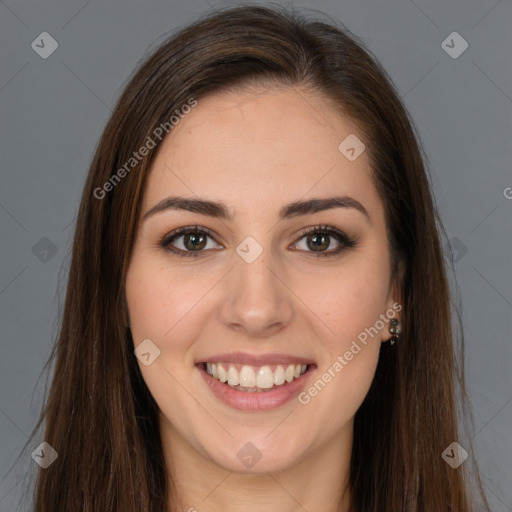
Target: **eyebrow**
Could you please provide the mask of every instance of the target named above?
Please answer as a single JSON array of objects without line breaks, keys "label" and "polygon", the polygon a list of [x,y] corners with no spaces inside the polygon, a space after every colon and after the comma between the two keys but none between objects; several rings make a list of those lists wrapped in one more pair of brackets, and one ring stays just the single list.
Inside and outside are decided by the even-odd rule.
[{"label": "eyebrow", "polygon": [[[143,219],[144,220],[158,213],[170,210],[183,210],[217,218],[229,220],[234,220],[234,215],[227,206],[222,203],[198,198],[191,198],[185,197],[171,196],[164,199],[151,208],[144,214]],[[347,196],[338,196],[340,197],[318,198],[314,198],[302,201],[291,202],[280,209],[279,214],[279,219],[287,219],[312,214],[323,211],[336,208],[352,208],[363,214],[371,225],[371,219],[366,209],[359,201]]]}]

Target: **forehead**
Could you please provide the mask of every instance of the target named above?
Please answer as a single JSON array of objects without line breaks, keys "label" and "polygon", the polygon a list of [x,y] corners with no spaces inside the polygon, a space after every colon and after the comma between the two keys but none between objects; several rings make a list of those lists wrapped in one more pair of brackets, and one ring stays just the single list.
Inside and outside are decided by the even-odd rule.
[{"label": "forehead", "polygon": [[247,91],[213,94],[199,100],[197,106],[184,116],[163,141],[151,166],[143,202],[143,211],[168,195],[199,196],[232,204],[237,213],[249,207],[279,210],[281,204],[309,196],[329,196],[335,193],[365,197],[367,201],[379,201],[371,179],[369,156],[364,152],[352,162],[340,151],[339,146],[349,135],[364,139],[354,122],[335,111],[332,105],[319,95],[292,88],[282,89],[264,89],[260,91]]}]

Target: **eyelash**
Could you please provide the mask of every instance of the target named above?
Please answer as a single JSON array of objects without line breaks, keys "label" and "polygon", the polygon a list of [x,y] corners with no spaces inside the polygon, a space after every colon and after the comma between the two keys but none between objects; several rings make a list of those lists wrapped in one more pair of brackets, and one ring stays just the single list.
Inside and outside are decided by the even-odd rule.
[{"label": "eyelash", "polygon": [[[346,249],[354,248],[360,241],[351,238],[344,233],[328,225],[318,225],[311,228],[306,228],[300,235],[295,243],[296,243],[306,236],[316,234],[322,234],[330,236],[336,239],[342,245],[337,249],[326,252],[324,251],[319,252],[311,251],[305,251],[311,253],[315,257],[329,257],[338,255]],[[160,240],[159,245],[166,250],[180,257],[197,257],[206,251],[185,251],[176,248],[171,245],[172,241],[184,234],[198,234],[207,235],[215,241],[215,238],[210,230],[206,228],[200,228],[196,225],[179,228],[166,235]]]}]

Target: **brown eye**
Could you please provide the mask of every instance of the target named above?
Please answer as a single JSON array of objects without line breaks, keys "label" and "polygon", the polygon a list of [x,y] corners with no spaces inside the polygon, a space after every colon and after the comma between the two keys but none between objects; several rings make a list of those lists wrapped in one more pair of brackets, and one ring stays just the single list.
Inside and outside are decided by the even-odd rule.
[{"label": "brown eye", "polygon": [[[305,248],[299,249],[317,256],[334,256],[344,251],[345,249],[353,247],[357,245],[358,241],[352,239],[342,232],[329,226],[317,226],[304,232],[303,232],[299,240],[305,239]],[[332,250],[327,250],[330,246]]]},{"label": "brown eye", "polygon": [[183,245],[189,250],[199,250],[203,249],[206,245],[206,236],[199,234],[194,233],[182,235],[184,240]]},{"label": "brown eye", "polygon": [[[196,226],[194,227],[188,227],[180,228],[167,235],[161,240],[160,245],[165,249],[179,256],[198,256],[205,252],[208,243],[208,239],[214,239],[210,232],[204,228],[200,229]],[[219,248],[218,244],[214,243],[212,248]]]},{"label": "brown eye", "polygon": [[331,241],[330,239],[330,235],[322,234],[317,234],[307,235],[307,242],[308,246],[312,248],[313,251],[319,251],[328,249]]},{"label": "brown eye", "polygon": [[[170,252],[179,256],[189,256],[196,257],[208,252],[212,249],[219,249],[223,247],[215,242],[208,248],[208,239],[216,242],[211,232],[205,228],[200,228],[197,226],[189,226],[175,230],[164,237],[160,242],[160,246]],[[302,239],[305,239],[305,247],[298,249],[304,252],[312,254],[315,256],[334,256],[342,252],[346,249],[357,246],[358,241],[352,239],[342,232],[329,226],[317,226],[307,230],[303,233],[295,244],[296,247]]]}]

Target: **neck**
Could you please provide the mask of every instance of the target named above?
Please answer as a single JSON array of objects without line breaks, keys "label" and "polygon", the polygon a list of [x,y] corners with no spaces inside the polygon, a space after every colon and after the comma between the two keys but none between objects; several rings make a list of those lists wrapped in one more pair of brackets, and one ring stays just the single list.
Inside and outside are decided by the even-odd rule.
[{"label": "neck", "polygon": [[321,512],[350,512],[350,495],[348,486],[349,466],[352,443],[352,423],[334,439],[327,444],[319,447],[311,454],[304,457],[291,467],[279,472],[264,472],[249,474],[236,473],[225,469],[203,456],[170,425],[162,422],[161,427],[163,448],[168,472],[171,476],[169,511],[206,512],[258,512],[270,508],[284,512],[295,512],[299,510]]}]

